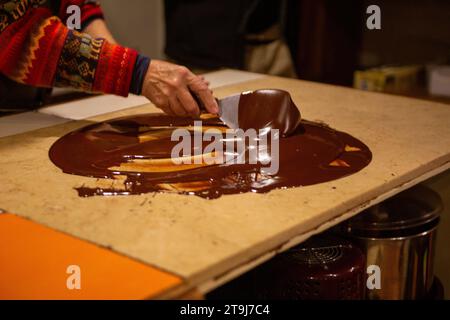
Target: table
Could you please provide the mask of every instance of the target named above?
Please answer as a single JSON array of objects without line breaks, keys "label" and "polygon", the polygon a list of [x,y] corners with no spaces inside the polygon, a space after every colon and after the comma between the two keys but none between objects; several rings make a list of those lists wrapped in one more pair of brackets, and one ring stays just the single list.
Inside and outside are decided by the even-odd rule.
[{"label": "table", "polygon": [[[207,292],[269,259],[275,255],[389,197],[450,168],[450,109],[448,105],[303,81],[273,77],[253,75],[236,83],[228,82],[214,90],[219,98],[243,91],[264,88],[279,88],[289,91],[305,119],[324,122],[337,129],[350,133],[367,144],[373,152],[373,162],[360,172],[342,179],[312,186],[273,191],[267,194],[248,194],[225,196],[215,200],[207,200],[196,197],[171,194],[149,194],[137,196],[79,198],[73,187],[79,186],[93,179],[64,174],[49,161],[48,148],[62,135],[93,122],[129,115],[158,111],[150,104],[134,107],[75,121],[69,121],[21,134],[0,138],[0,166],[2,173],[0,208],[48,227],[112,250],[181,279],[153,298],[171,298],[194,288]],[[243,79],[240,72],[236,79]]]}]

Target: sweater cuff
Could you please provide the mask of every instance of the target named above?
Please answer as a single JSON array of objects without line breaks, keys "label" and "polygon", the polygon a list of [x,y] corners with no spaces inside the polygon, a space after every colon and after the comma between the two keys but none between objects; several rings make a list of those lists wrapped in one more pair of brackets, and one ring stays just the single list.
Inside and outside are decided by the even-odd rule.
[{"label": "sweater cuff", "polygon": [[128,95],[133,72],[136,60],[137,54],[135,50],[110,43],[103,39],[94,39],[90,36],[73,30],[69,30],[61,51],[55,76],[54,85],[62,87],[72,87],[85,91],[107,93],[124,96]]},{"label": "sweater cuff", "polygon": [[131,79],[129,92],[133,94],[140,95],[142,91],[143,82],[151,61],[148,57],[139,54],[136,59],[136,61],[132,75],[132,79]]},{"label": "sweater cuff", "polygon": [[117,45],[111,44],[105,41],[99,57],[97,68],[93,85],[93,91],[98,92],[114,94],[122,96],[128,96],[129,91],[137,56],[137,52],[135,50]]}]

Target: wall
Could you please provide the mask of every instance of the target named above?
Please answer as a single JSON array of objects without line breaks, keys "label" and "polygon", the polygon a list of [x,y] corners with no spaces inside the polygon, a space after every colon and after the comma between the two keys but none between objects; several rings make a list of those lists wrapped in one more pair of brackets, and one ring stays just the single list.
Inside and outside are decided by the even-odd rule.
[{"label": "wall", "polygon": [[163,56],[165,38],[164,30],[165,26],[164,21],[164,6],[162,0],[104,0],[100,1],[106,17],[107,23],[114,36],[120,44],[137,49],[140,52],[153,58],[162,58]]}]

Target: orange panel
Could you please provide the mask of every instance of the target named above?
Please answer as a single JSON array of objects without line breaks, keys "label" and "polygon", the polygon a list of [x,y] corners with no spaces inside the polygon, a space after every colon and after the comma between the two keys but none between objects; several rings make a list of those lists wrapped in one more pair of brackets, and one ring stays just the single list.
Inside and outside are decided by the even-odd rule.
[{"label": "orange panel", "polygon": [[[150,298],[181,283],[181,279],[177,277],[108,250],[25,219],[9,214],[0,214],[0,299],[141,299]],[[73,265],[79,266],[79,273],[76,268],[68,271],[68,267]],[[80,289],[72,288],[80,283]]]}]

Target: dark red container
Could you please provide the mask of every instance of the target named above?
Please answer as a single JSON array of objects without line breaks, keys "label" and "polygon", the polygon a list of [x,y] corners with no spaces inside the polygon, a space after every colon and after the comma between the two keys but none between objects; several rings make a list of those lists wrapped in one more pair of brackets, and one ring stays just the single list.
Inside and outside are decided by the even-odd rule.
[{"label": "dark red container", "polygon": [[365,280],[365,258],[360,249],[344,239],[328,235],[320,235],[309,240],[301,245],[281,254],[262,267],[256,270],[253,279],[257,298],[276,299],[327,300],[346,300],[351,299],[356,300],[364,298]]}]

